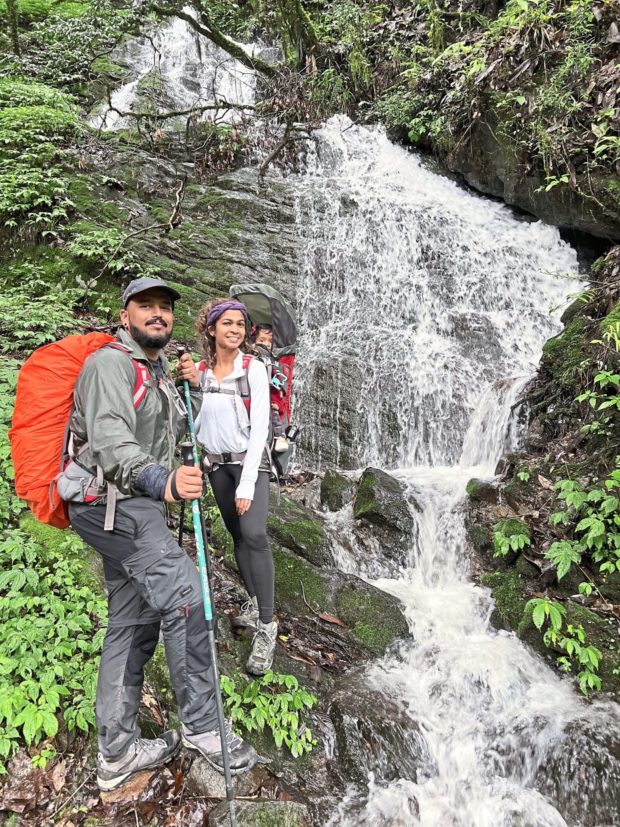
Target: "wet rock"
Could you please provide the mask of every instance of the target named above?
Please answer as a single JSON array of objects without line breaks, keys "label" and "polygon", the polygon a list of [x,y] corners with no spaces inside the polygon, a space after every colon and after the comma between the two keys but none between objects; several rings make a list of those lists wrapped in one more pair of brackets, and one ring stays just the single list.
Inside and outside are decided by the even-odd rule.
[{"label": "wet rock", "polygon": [[321,504],[331,511],[339,511],[349,502],[353,499],[355,489],[351,480],[337,472],[328,470],[321,481],[320,492],[320,498]]},{"label": "wet rock", "polygon": [[[239,827],[312,827],[309,808],[304,804],[291,801],[259,801],[255,802],[237,801],[236,806],[237,820]],[[211,811],[208,823],[210,827],[229,827],[230,821],[228,802],[222,802]]]},{"label": "wet rock", "polygon": [[[186,786],[189,794],[219,799],[226,799],[226,793],[225,780],[223,775],[212,767],[204,758],[196,757],[186,778]],[[252,770],[233,777],[233,789],[235,796],[251,796],[256,794],[270,777],[269,773],[264,766],[258,764]]]},{"label": "wet rock", "polygon": [[332,634],[345,635],[357,649],[379,655],[393,642],[410,634],[399,600],[355,576],[327,566],[317,567],[290,551],[275,545],[273,551],[275,570],[275,590],[277,607],[293,615],[300,615],[312,618],[325,611],[343,622],[344,628],[328,622],[323,624],[327,630],[331,627]]},{"label": "wet rock", "polygon": [[314,468],[318,461],[323,468],[333,466],[345,469],[355,469],[361,465],[364,444],[359,437],[364,424],[360,416],[359,399],[364,380],[364,372],[358,361],[352,356],[335,355],[327,361],[319,359],[311,366],[305,378],[303,410],[299,412],[298,419],[301,429],[296,458],[303,466]]},{"label": "wet rock", "polygon": [[497,483],[486,480],[472,478],[467,484],[466,491],[467,495],[474,501],[495,504],[499,501],[499,488]]},{"label": "wet rock", "polygon": [[392,701],[385,693],[368,687],[365,677],[362,673],[348,675],[346,681],[334,692],[329,710],[336,734],[336,752],[338,761],[348,778],[361,785],[366,785],[369,772],[373,772],[377,781],[389,781],[401,778],[417,781],[421,772],[432,772],[431,761],[426,742],[417,724],[411,720],[402,707]]},{"label": "wet rock", "polygon": [[354,518],[362,520],[364,525],[377,540],[386,555],[402,564],[407,562],[414,533],[414,524],[407,500],[404,495],[404,489],[400,482],[382,470],[368,467],[363,473],[358,486],[353,507]]},{"label": "wet rock", "polygon": [[468,141],[458,143],[457,147],[449,153],[445,161],[449,169],[461,174],[469,184],[479,191],[502,199],[508,204],[524,210],[550,224],[567,229],[575,229],[606,239],[620,239],[620,219],[610,194],[608,173],[593,171],[578,175],[575,188],[560,186],[546,191],[544,171],[525,170],[522,159],[510,141],[502,138],[502,124],[484,121],[475,122]]},{"label": "wet rock", "polygon": [[587,720],[573,721],[567,726],[560,745],[553,748],[544,763],[544,773],[538,774],[540,791],[551,799],[568,823],[577,823],[586,827],[603,827],[620,824],[620,729],[614,708],[598,706],[590,713]]},{"label": "wet rock", "polygon": [[319,566],[332,562],[327,540],[323,527],[314,514],[298,502],[283,495],[279,497],[273,492],[271,497],[270,510],[268,521],[268,535],[276,543],[295,552],[313,564]]}]

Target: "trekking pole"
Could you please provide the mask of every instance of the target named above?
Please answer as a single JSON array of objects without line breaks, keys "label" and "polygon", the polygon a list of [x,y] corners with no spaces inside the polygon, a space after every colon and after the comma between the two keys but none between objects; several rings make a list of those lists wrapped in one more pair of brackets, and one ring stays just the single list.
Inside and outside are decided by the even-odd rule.
[{"label": "trekking pole", "polygon": [[[231,827],[237,827],[232,780],[230,769],[223,705],[220,688],[220,682],[215,638],[211,588],[207,572],[205,542],[201,520],[199,499],[193,499],[191,503],[192,516],[197,549],[204,610],[208,633],[208,638],[215,688],[215,696],[222,751],[222,755],[226,792],[229,808]],[[181,446],[182,465],[192,466],[196,465],[196,444],[184,443]],[[193,432],[193,420],[191,426]]]},{"label": "trekking pole", "polygon": [[[191,405],[191,399],[188,380],[183,380],[184,399],[187,411],[188,428],[193,454],[194,464],[200,467],[198,448]],[[202,503],[200,500],[199,505],[199,510],[201,526],[205,542],[206,568],[210,587],[211,585],[211,578],[212,574],[210,560],[208,553],[209,543],[209,532],[207,529]],[[183,500],[180,518],[178,544],[181,545],[183,530],[184,530],[185,504]],[[187,352],[187,348],[180,346],[177,350],[177,354],[179,358]]]}]

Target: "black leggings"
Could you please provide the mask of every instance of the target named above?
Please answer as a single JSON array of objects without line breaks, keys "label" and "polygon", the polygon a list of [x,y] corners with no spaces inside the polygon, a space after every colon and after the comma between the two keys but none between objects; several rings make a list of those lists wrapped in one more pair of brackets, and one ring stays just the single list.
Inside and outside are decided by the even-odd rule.
[{"label": "black leggings", "polygon": [[236,510],[235,495],[242,471],[242,466],[235,464],[223,464],[210,473],[209,478],[216,501],[227,529],[233,538],[235,555],[238,568],[249,595],[257,598],[261,623],[269,623],[273,620],[274,602],[274,569],[273,560],[267,537],[267,521],[269,502],[269,471],[259,471],[255,487],[254,498],[249,509],[243,516],[239,517]]}]

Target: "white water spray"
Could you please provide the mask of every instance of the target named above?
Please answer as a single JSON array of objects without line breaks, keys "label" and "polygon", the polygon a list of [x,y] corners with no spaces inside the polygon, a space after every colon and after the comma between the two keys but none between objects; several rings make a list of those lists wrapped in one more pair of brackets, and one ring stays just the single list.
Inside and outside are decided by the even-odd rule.
[{"label": "white water spray", "polygon": [[[352,789],[329,823],[335,827],[416,825],[420,827],[563,827],[574,824],[538,791],[545,760],[561,743],[569,723],[589,714],[568,681],[562,681],[510,633],[496,631],[489,622],[493,607],[489,591],[470,582],[463,514],[466,482],[472,477],[490,477],[503,450],[516,448],[524,424],[513,414],[545,341],[558,329],[557,316],[548,312],[571,292],[565,274],[577,278],[577,256],[551,226],[517,220],[507,208],[474,196],[427,170],[418,158],[389,143],[382,131],[364,129],[338,117],[322,129],[307,174],[299,180],[299,214],[307,249],[302,294],[300,366],[303,404],[298,405],[313,453],[306,462],[331,453],[319,425],[335,407],[333,394],[352,396],[359,464],[396,465],[418,508],[411,510],[419,530],[409,566],[400,579],[376,579],[375,584],[401,598],[414,640],[389,657],[373,667],[368,680],[393,700],[402,702],[427,743],[429,758],[416,777],[387,782],[370,775],[366,792]],[[319,387],[327,365],[333,376],[345,362],[359,387],[333,386],[331,399]],[[337,548],[342,568],[356,571],[351,528]],[[331,518],[341,539],[351,518],[351,506]]]},{"label": "white water spray", "polygon": [[[238,110],[230,109],[226,104],[250,105],[254,102],[256,86],[256,73],[192,28],[186,21],[173,17],[168,23],[155,31],[151,37],[132,40],[111,55],[130,67],[132,79],[113,91],[110,97],[112,109],[106,103],[101,105],[91,120],[91,126],[114,130],[132,125],[129,118],[122,117],[117,113],[132,111],[141,88],[147,81],[160,102],[157,111],[180,111],[213,104],[214,108],[201,114],[199,119],[209,119],[218,123],[234,121],[238,116]],[[258,51],[258,46],[238,44],[251,55]],[[184,11],[189,14],[196,14],[187,6]]]}]

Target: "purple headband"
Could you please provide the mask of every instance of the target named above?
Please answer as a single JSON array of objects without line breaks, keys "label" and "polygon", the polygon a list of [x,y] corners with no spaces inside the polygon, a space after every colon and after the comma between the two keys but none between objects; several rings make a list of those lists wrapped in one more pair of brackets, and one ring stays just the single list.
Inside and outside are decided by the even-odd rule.
[{"label": "purple headband", "polygon": [[211,327],[220,317],[225,311],[232,310],[240,311],[246,320],[248,320],[248,312],[246,306],[240,302],[233,300],[229,300],[215,306],[209,313],[207,319],[207,327]]}]

